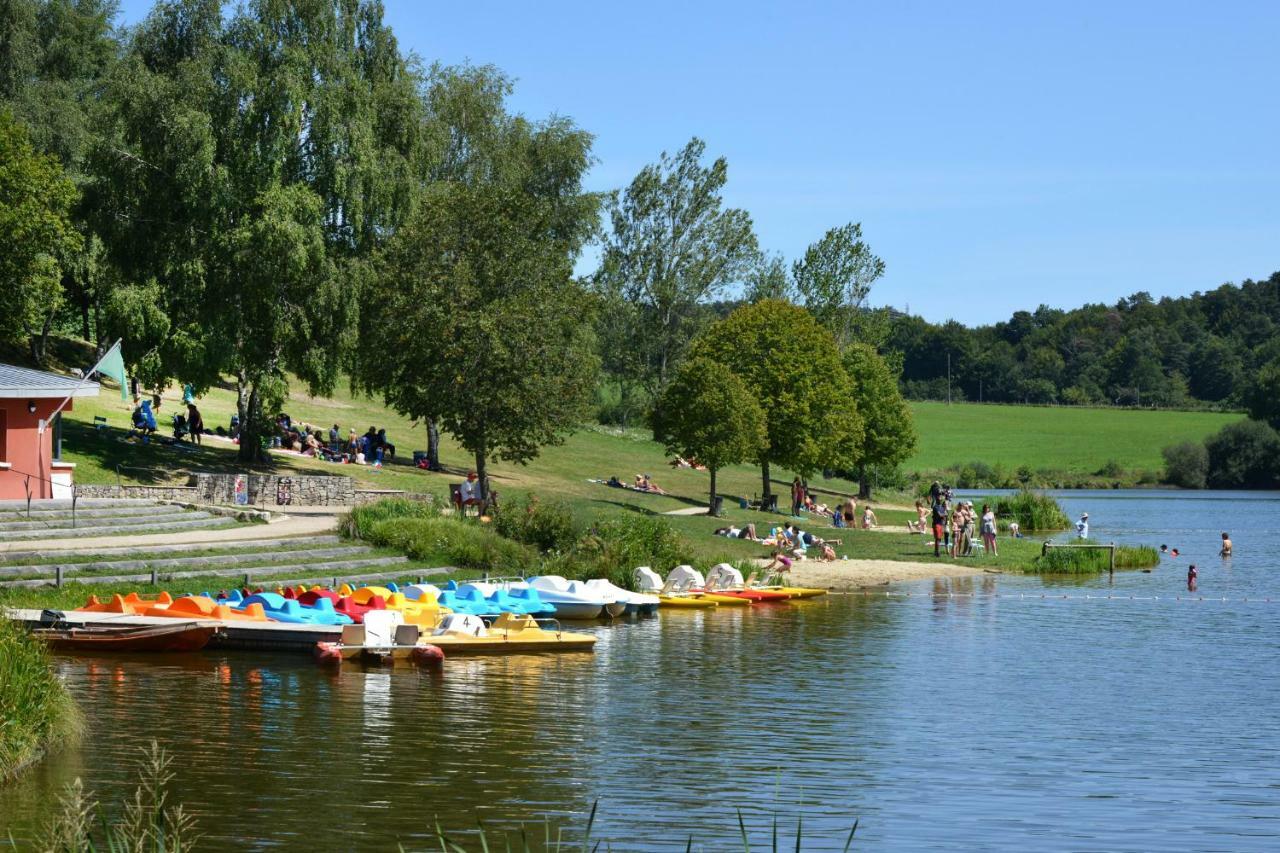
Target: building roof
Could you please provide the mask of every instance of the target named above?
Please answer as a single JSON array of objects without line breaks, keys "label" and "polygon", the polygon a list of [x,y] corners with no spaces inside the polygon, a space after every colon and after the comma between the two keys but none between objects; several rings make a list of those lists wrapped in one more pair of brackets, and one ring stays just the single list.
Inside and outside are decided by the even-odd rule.
[{"label": "building roof", "polygon": [[53,373],[0,363],[0,398],[46,398],[83,397],[98,396],[100,386],[95,382],[87,382]]}]

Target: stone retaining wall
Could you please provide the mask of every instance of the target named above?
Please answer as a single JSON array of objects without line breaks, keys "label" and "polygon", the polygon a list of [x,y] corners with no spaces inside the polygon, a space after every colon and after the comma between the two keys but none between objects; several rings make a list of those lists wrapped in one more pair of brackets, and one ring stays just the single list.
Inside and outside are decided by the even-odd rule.
[{"label": "stone retaining wall", "polygon": [[189,479],[188,485],[153,486],[129,484],[124,485],[82,484],[76,486],[77,498],[124,498],[228,506],[236,506],[235,491],[237,477],[242,475],[247,493],[247,505],[273,507],[292,505],[301,506],[348,506],[369,503],[386,498],[401,498],[431,502],[435,496],[390,489],[357,489],[352,478],[343,476],[249,475],[194,473]]},{"label": "stone retaining wall", "polygon": [[105,484],[77,484],[75,488],[78,499],[96,499],[101,498],[124,499],[142,499],[160,501],[173,501],[192,502],[197,498],[195,485],[179,486],[111,485]]}]

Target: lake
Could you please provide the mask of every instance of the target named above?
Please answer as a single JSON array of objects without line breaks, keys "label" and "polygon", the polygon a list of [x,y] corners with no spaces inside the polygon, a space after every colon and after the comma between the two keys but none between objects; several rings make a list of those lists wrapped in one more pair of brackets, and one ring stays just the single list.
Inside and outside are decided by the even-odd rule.
[{"label": "lake", "polygon": [[[580,829],[594,801],[600,801],[594,836],[621,850],[700,849],[742,849],[735,809],[741,809],[756,846],[767,850],[774,817],[787,850],[802,818],[805,849],[841,849],[855,818],[860,822],[853,849],[1276,850],[1280,842],[1280,494],[1138,492],[1063,493],[1069,513],[1090,512],[1093,540],[1169,545],[1183,552],[1151,572],[1066,580],[990,575],[893,587],[894,596],[835,595],[797,604],[684,612],[599,627],[596,655],[447,660],[441,674],[365,669],[320,670],[306,657],[219,653],[168,658],[59,658],[59,668],[89,720],[86,739],[0,791],[0,837],[27,838],[49,799],[78,774],[104,801],[117,801],[133,788],[136,749],[154,737],[176,757],[174,795],[199,814],[205,849],[397,850],[431,848],[435,820],[453,831],[535,824]],[[1200,567],[1199,590],[1189,596],[1184,576],[1191,561]],[[1223,530],[1233,534],[1235,557],[1216,557]]]}]

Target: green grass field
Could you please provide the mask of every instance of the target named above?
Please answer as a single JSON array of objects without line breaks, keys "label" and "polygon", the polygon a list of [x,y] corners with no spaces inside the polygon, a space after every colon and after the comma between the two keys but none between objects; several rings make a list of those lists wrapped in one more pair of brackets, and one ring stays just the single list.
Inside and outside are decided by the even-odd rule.
[{"label": "green grass field", "polygon": [[1185,441],[1198,442],[1230,423],[1243,419],[1244,415],[1226,413],[996,405],[919,402],[911,404],[920,438],[915,455],[905,464],[909,470],[926,471],[978,461],[1013,468],[1020,466],[1080,473],[1094,473],[1113,460],[1126,470],[1162,469],[1161,448]]}]

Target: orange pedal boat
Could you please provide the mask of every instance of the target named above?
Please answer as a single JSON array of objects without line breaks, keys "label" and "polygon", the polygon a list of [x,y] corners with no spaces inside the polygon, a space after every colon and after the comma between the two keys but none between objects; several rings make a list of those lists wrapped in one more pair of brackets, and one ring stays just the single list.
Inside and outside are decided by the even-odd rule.
[{"label": "orange pedal boat", "polygon": [[95,595],[91,595],[85,605],[77,610],[83,612],[96,612],[135,615],[142,615],[145,611],[155,608],[165,608],[172,604],[174,600],[168,592],[161,592],[155,599],[144,599],[135,592],[131,592],[126,595],[114,594],[108,601],[102,601]]},{"label": "orange pedal boat", "polygon": [[242,609],[236,609],[203,596],[185,596],[162,608],[155,607],[148,610],[142,615],[199,620],[248,621],[269,621],[261,604],[253,603]]}]

